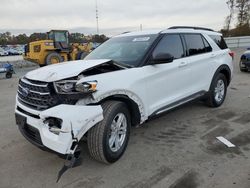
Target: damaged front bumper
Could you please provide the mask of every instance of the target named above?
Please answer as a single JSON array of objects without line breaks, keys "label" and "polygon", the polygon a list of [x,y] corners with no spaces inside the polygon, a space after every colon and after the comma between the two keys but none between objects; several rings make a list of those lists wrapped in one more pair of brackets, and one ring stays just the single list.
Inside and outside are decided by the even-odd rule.
[{"label": "damaged front bumper", "polygon": [[[74,105],[70,105],[62,104],[43,111],[37,111],[29,108],[16,100],[16,106],[15,110],[16,116],[16,121],[23,136],[32,143],[41,148],[45,147],[53,151],[63,155],[68,154],[73,154],[76,148],[77,143],[88,130],[103,119],[103,111],[101,105],[86,106]],[[52,124],[56,121],[55,125]]]}]

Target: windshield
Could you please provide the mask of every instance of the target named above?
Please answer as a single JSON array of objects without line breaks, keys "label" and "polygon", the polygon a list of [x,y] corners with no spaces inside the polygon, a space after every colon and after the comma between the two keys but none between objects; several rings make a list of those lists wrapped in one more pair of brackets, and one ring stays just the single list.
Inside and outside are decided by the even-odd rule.
[{"label": "windshield", "polygon": [[54,32],[50,32],[49,35],[49,39],[54,40],[57,42],[68,42],[67,35],[68,34],[64,32],[52,31]]},{"label": "windshield", "polygon": [[101,45],[87,56],[85,59],[89,60],[94,59],[110,59],[118,63],[119,63],[134,67],[138,66],[143,57],[151,45],[157,37],[159,35],[144,35],[142,36],[133,36],[119,37],[115,37],[109,40]]},{"label": "windshield", "polygon": [[55,41],[60,42],[67,42],[67,38],[65,33],[61,32],[55,32]]}]

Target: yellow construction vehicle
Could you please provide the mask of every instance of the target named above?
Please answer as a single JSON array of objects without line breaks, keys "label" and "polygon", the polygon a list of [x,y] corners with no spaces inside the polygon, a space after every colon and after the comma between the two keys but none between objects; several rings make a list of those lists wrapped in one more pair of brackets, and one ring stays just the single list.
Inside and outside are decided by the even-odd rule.
[{"label": "yellow construction vehicle", "polygon": [[51,30],[51,31],[47,33],[48,39],[46,40],[42,40],[31,42],[25,46],[25,48],[24,59],[29,61],[34,62],[42,66],[73,60],[79,60],[84,58],[92,49],[92,43],[82,44],[76,44],[78,43],[70,44],[69,41],[69,32],[66,30]]}]

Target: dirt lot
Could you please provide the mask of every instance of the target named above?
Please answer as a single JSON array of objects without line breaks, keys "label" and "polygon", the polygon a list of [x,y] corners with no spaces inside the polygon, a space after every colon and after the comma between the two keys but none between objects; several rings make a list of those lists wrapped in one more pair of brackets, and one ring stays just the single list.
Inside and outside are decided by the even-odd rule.
[{"label": "dirt lot", "polygon": [[[84,149],[82,154],[83,162],[81,166],[70,170],[63,176],[59,183],[56,183],[57,173],[62,166],[64,161],[53,154],[42,151],[31,144],[20,134],[15,124],[14,115],[15,96],[18,82],[18,77],[24,73],[27,69],[16,70],[18,74],[12,80],[6,80],[0,77],[0,129],[0,187],[12,188],[21,187],[62,187],[66,188],[71,187],[106,187],[143,188],[147,187],[180,188],[192,188],[201,187],[208,188],[212,187],[225,188],[250,188],[250,182],[250,73],[240,73],[238,69],[239,54],[243,51],[238,49],[235,62],[235,72],[233,80],[228,90],[228,96],[223,106],[217,109],[208,108],[200,102],[193,102],[182,107],[167,113],[158,118],[146,123],[141,128],[133,128],[127,150],[124,155],[117,163],[110,165],[105,165],[92,160],[87,152],[86,143],[82,143]],[[224,136],[237,146],[236,148],[228,148],[215,139],[216,136]]]}]

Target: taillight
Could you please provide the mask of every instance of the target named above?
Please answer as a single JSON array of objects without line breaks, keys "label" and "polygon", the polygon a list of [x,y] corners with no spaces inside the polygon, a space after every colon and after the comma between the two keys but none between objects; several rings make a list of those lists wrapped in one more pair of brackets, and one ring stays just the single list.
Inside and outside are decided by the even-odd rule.
[{"label": "taillight", "polygon": [[229,54],[232,58],[233,60],[234,58],[234,52],[230,51],[232,52],[229,52]]}]

